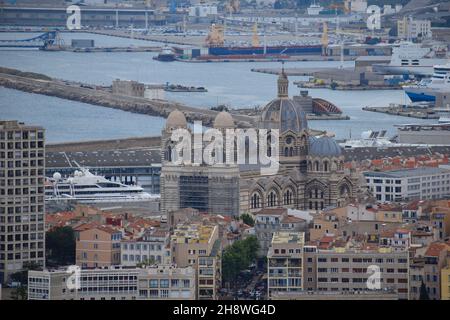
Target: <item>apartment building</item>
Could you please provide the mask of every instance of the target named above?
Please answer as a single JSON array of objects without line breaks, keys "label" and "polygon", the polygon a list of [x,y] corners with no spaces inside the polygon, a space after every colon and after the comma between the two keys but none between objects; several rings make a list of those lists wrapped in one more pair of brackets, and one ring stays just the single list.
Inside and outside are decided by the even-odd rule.
[{"label": "apartment building", "polygon": [[273,292],[287,291],[287,292],[303,290],[303,248],[305,240],[305,232],[275,232],[273,235],[272,242],[267,256],[268,296],[270,297]]},{"label": "apartment building", "polygon": [[[438,239],[443,240],[450,236],[450,201],[445,201],[445,206],[436,206],[431,208],[430,221],[432,225],[435,229],[437,234]],[[442,202],[444,201],[439,201]]]},{"label": "apartment building", "polygon": [[429,245],[424,255],[424,262],[423,277],[429,298],[433,300],[440,300],[441,296],[441,271],[446,265],[449,246],[445,243],[440,242],[436,242]]},{"label": "apartment building", "polygon": [[255,232],[260,246],[258,254],[263,257],[267,256],[268,251],[272,241],[272,237],[274,233],[279,231],[294,232],[307,232],[307,225],[306,220],[294,216],[288,215],[286,208],[267,208],[256,213],[255,220]]},{"label": "apartment building", "polygon": [[170,233],[166,230],[152,228],[147,230],[141,238],[126,240],[122,239],[121,244],[121,265],[128,266],[135,266],[140,263],[155,264],[169,264],[171,260],[170,255]]},{"label": "apartment building", "polygon": [[389,202],[414,200],[419,199],[423,200],[428,199],[440,199],[450,197],[450,170],[442,168],[428,167],[396,170],[381,172],[373,171],[364,173],[368,188],[379,202]]},{"label": "apartment building", "polygon": [[374,271],[380,272],[379,285],[380,283],[380,290],[394,290],[398,295],[398,299],[407,299],[409,286],[408,283],[408,277],[409,261],[408,252],[396,252],[389,248],[374,247],[370,248],[353,248],[338,247],[327,250],[318,250],[316,257],[317,285],[316,291],[333,292],[365,291],[369,290],[367,283],[368,279],[372,276]]},{"label": "apartment building", "polygon": [[450,300],[450,265],[448,260],[447,263],[447,267],[441,269],[441,300]]},{"label": "apartment building", "polygon": [[218,299],[217,295],[221,284],[221,256],[222,251],[221,242],[219,238],[219,229],[218,225],[212,224],[204,224],[201,222],[189,223],[179,224],[174,230],[171,240],[171,252],[172,262],[179,267],[184,267],[191,266],[197,271],[197,299]]},{"label": "apartment building", "polygon": [[6,283],[11,274],[22,270],[26,264],[36,264],[45,267],[45,217],[44,202],[45,146],[44,128],[37,126],[31,126],[15,121],[0,121],[0,283]]},{"label": "apartment building", "polygon": [[112,267],[100,269],[86,269],[79,271],[78,286],[75,286],[74,276],[64,270],[28,271],[28,300],[163,300],[167,299],[176,300],[194,300],[196,295],[195,276],[195,271],[192,267],[178,268],[172,265],[149,266],[143,269],[135,268]]},{"label": "apartment building", "polygon": [[76,241],[76,264],[84,268],[91,268],[106,267],[120,264],[120,253],[121,247],[122,231],[114,228],[108,225],[95,225],[84,230],[79,231]]},{"label": "apartment building", "polygon": [[431,38],[432,36],[431,25],[431,21],[427,20],[422,20],[410,18],[404,16],[403,19],[399,19],[397,22],[398,38],[403,39]]},{"label": "apartment building", "polygon": [[420,297],[420,290],[422,283],[424,284],[429,298],[433,300],[437,300],[441,299],[442,286],[440,285],[446,280],[441,278],[442,273],[447,265],[447,257],[450,246],[443,242],[434,242],[416,253],[416,255],[411,259],[410,270],[410,300],[418,300]]}]

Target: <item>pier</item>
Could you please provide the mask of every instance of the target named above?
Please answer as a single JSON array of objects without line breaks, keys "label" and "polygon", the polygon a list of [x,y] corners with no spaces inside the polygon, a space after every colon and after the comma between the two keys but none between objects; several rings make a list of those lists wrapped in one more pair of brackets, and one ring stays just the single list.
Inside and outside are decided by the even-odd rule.
[{"label": "pier", "polygon": [[440,116],[436,114],[434,108],[419,108],[415,107],[396,104],[392,104],[387,107],[370,107],[368,106],[361,108],[365,111],[377,112],[386,114],[393,115],[408,117],[422,119],[439,119]]},{"label": "pier", "polygon": [[[212,126],[214,120],[218,111],[187,106],[180,103],[164,100],[151,100],[145,98],[114,94],[106,88],[93,85],[85,84],[50,78],[44,75],[36,74],[30,76],[15,69],[0,68],[0,86],[37,94],[41,94],[84,103],[118,109],[125,111],[156,116],[167,117],[171,111],[178,109],[184,113],[189,122],[200,121],[207,126]],[[255,117],[243,115],[233,115],[237,127],[242,128],[252,127]]]}]

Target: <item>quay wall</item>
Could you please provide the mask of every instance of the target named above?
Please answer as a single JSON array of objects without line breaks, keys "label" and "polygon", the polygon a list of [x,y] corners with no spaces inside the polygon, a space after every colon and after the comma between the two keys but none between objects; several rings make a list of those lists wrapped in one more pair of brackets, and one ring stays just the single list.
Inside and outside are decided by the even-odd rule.
[{"label": "quay wall", "polygon": [[[218,112],[213,110],[203,109],[187,106],[183,104],[164,100],[151,100],[144,98],[113,94],[109,91],[102,89],[72,84],[68,82],[54,79],[50,80],[45,80],[4,73],[0,73],[0,86],[37,94],[41,94],[85,103],[93,105],[98,105],[125,111],[156,116],[167,117],[171,111],[177,109],[181,111],[185,114],[187,120],[191,122],[195,120],[202,121],[203,125],[211,127]],[[254,117],[242,115],[233,115],[237,127],[244,128],[252,127]]]}]

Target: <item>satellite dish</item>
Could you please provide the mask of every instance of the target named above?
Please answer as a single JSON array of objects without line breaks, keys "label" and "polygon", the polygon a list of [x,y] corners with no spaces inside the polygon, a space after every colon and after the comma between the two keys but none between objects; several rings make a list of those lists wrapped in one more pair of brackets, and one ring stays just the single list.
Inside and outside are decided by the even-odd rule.
[{"label": "satellite dish", "polygon": [[57,181],[59,181],[61,178],[61,174],[59,172],[55,172],[53,175],[53,178]]}]

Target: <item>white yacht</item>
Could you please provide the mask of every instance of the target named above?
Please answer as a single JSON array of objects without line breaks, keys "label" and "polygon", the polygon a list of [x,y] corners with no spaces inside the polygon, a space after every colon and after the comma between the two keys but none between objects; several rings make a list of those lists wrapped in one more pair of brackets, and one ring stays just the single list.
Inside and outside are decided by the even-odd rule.
[{"label": "white yacht", "polygon": [[444,65],[438,65],[434,66],[434,70],[433,75],[430,79],[425,79],[421,81],[416,85],[412,86],[404,86],[403,88],[405,92],[408,96],[413,102],[423,101],[434,102],[436,101],[436,95],[443,92],[450,93],[450,63]]},{"label": "white yacht", "polygon": [[409,42],[402,42],[397,46],[393,47],[391,59],[388,64],[374,64],[373,69],[375,72],[392,75],[412,75],[429,76],[433,74],[433,67],[436,65],[446,64],[450,61],[447,56],[446,48],[444,46],[436,45],[428,47],[425,47],[420,44]]},{"label": "white yacht", "polygon": [[99,203],[111,203],[142,202],[150,201],[159,197],[143,191],[142,187],[134,185],[132,186],[108,180],[104,177],[92,174],[88,169],[80,167],[73,175],[67,178],[62,178],[60,173],[55,173],[52,178],[46,179],[45,192],[45,200],[48,202],[56,201],[73,200],[80,203],[90,204]]},{"label": "white yacht", "polygon": [[390,140],[386,135],[386,130],[376,131],[369,130],[361,133],[361,139],[351,139],[344,142],[340,143],[340,146],[345,149],[349,149],[369,147],[387,147],[396,146],[397,144],[390,141]]}]

